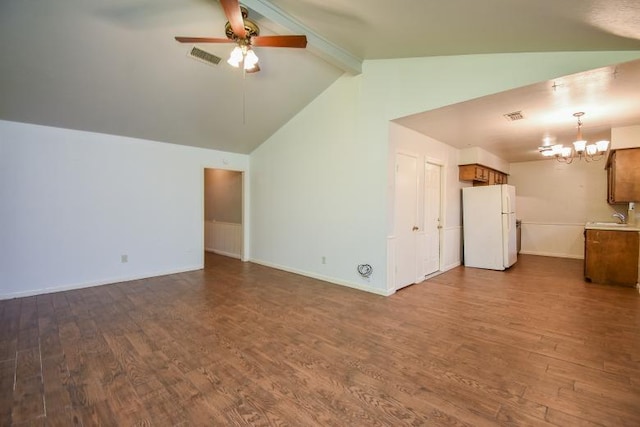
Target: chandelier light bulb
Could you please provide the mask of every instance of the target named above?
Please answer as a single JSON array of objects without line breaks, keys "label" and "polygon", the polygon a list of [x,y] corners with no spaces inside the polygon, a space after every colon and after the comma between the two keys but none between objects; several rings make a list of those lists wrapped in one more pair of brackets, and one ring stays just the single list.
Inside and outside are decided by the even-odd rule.
[{"label": "chandelier light bulb", "polygon": [[585,151],[585,149],[587,145],[587,141],[585,140],[578,140],[574,142],[573,143],[575,151],[579,153]]},{"label": "chandelier light bulb", "polygon": [[597,147],[595,144],[591,144],[586,147],[586,151],[587,155],[592,156],[596,154],[598,150],[597,151]]},{"label": "chandelier light bulb", "polygon": [[597,152],[603,152],[607,151],[609,145],[609,141],[607,140],[596,141]]}]

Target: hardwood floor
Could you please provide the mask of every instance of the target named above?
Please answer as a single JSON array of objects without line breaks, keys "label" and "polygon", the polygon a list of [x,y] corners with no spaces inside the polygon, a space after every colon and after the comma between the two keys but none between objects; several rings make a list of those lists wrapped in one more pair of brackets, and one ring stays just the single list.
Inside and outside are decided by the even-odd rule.
[{"label": "hardwood floor", "polygon": [[207,253],[206,268],[201,271],[0,302],[0,426],[146,425],[161,426],[214,425],[333,426],[474,425],[640,426],[640,296],[635,289],[588,284],[582,281],[582,261],[521,255],[517,265],[505,272],[458,268],[386,298]]}]

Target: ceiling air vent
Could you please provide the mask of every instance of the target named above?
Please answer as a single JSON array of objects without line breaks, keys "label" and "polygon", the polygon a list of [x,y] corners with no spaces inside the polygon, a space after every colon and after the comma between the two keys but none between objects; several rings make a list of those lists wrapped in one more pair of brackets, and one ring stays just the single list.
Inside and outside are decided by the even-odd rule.
[{"label": "ceiling air vent", "polygon": [[206,63],[210,65],[216,65],[220,62],[221,58],[216,56],[197,47],[194,47],[189,51],[188,56],[202,62]]},{"label": "ceiling air vent", "polygon": [[515,121],[524,119],[524,117],[522,113],[522,111],[516,111],[514,112],[509,113],[502,115],[509,121]]}]

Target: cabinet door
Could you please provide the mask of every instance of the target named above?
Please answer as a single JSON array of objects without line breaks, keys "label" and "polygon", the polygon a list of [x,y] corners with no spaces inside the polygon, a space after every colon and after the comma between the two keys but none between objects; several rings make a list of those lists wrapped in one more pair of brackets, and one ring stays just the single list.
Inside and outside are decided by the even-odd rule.
[{"label": "cabinet door", "polygon": [[488,177],[486,173],[486,169],[480,166],[476,166],[475,169],[475,180],[484,182],[488,180]]},{"label": "cabinet door", "polygon": [[488,184],[490,185],[494,185],[498,183],[497,178],[498,173],[492,170],[489,170],[488,173]]},{"label": "cabinet door", "polygon": [[474,186],[476,182],[487,182],[488,178],[487,169],[479,165],[474,164],[470,165],[459,165],[459,179],[462,181],[474,181]]},{"label": "cabinet door", "polygon": [[631,149],[623,149],[614,151],[611,155],[610,163],[607,171],[608,177],[608,197],[609,203],[624,203],[640,201],[640,148],[635,148]]},{"label": "cabinet door", "polygon": [[460,165],[459,168],[459,179],[462,181],[471,181],[475,180],[476,172],[476,166],[474,165]]},{"label": "cabinet door", "polygon": [[630,286],[635,286],[638,280],[639,233],[631,231],[616,231],[587,229],[585,233],[585,280],[595,283]]}]

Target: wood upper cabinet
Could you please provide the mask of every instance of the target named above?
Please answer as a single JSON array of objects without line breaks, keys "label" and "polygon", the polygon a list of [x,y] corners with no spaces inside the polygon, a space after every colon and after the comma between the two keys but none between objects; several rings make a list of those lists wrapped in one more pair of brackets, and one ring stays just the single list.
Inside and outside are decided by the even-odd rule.
[{"label": "wood upper cabinet", "polygon": [[495,185],[506,184],[506,175],[502,173],[497,171],[491,170],[490,172],[489,181],[489,185]]},{"label": "wood upper cabinet", "polygon": [[640,148],[631,148],[612,151],[607,162],[608,194],[608,203],[612,204],[623,203],[636,202],[640,201]]},{"label": "wood upper cabinet", "polygon": [[459,165],[459,180],[464,181],[472,181],[474,186],[481,185],[490,185],[507,184],[507,175],[494,169],[478,164]]},{"label": "wood upper cabinet", "polygon": [[639,235],[638,231],[621,231],[590,229],[585,229],[585,261],[584,270],[585,280],[595,283],[629,286],[634,286],[638,283]]},{"label": "wood upper cabinet", "polygon": [[459,176],[460,180],[467,181],[471,181],[488,182],[488,170],[480,165],[463,165],[459,167]]}]

